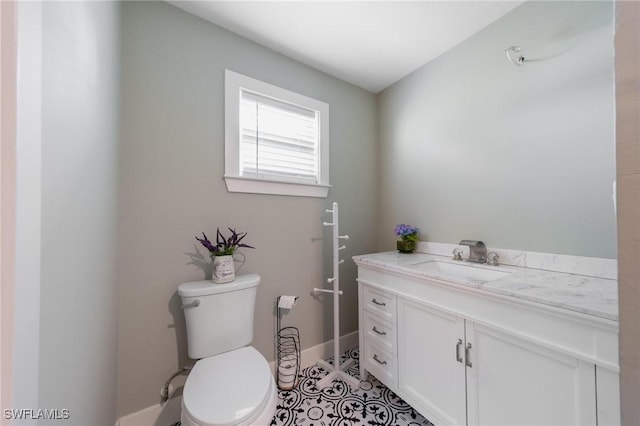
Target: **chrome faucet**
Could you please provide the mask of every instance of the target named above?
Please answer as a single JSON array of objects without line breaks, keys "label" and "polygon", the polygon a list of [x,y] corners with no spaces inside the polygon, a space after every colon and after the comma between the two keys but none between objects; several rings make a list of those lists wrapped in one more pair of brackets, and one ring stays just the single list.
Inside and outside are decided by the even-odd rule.
[{"label": "chrome faucet", "polygon": [[480,263],[485,263],[487,259],[487,253],[485,244],[481,241],[469,240],[463,240],[459,242],[459,245],[465,245],[470,247],[470,253],[467,261],[471,262]]}]

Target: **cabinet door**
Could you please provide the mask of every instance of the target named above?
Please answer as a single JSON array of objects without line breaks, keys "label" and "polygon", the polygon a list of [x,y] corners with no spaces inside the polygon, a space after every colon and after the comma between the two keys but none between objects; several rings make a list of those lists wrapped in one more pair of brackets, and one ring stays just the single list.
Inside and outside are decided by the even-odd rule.
[{"label": "cabinet door", "polygon": [[398,385],[406,399],[414,408],[436,425],[466,425],[465,400],[464,335],[464,320],[448,313],[398,297]]},{"label": "cabinet door", "polygon": [[467,374],[467,404],[469,425],[515,426],[520,425],[596,425],[595,370],[593,365],[554,350],[484,326],[466,322],[466,339],[469,346]]}]

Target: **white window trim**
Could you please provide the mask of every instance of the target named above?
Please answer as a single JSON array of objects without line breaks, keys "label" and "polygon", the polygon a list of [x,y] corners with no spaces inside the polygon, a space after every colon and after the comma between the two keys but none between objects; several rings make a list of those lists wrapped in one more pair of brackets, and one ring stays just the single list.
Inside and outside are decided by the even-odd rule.
[{"label": "white window trim", "polygon": [[[327,198],[329,187],[329,108],[328,104],[246,76],[229,70],[225,70],[225,173],[224,178],[229,192],[238,192]],[[239,123],[240,89],[244,89],[298,105],[302,107],[316,110],[320,112],[320,144],[319,183],[315,184],[268,180],[240,176],[240,127]]]}]

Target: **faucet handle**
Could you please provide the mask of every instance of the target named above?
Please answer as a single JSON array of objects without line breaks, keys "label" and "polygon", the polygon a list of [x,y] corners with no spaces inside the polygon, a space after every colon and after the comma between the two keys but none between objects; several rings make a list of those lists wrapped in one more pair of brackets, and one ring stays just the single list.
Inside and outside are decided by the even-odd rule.
[{"label": "faucet handle", "polygon": [[487,264],[495,266],[499,265],[498,264],[499,255],[498,254],[494,252],[490,252],[487,256]]},{"label": "faucet handle", "polygon": [[452,252],[453,256],[453,260],[462,260],[462,253],[463,253],[462,249],[458,248],[454,248]]}]

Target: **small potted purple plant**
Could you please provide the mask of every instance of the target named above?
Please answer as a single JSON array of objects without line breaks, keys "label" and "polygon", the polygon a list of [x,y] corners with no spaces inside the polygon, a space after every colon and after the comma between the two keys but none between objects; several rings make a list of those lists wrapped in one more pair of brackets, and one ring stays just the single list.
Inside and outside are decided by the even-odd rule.
[{"label": "small potted purple plant", "polygon": [[418,228],[405,224],[400,224],[395,227],[394,233],[401,239],[397,241],[397,250],[402,253],[412,253],[415,249],[418,238]]},{"label": "small potted purple plant", "polygon": [[213,268],[212,281],[215,283],[227,283],[235,280],[235,269],[233,261],[233,254],[240,248],[255,248],[247,244],[241,242],[246,237],[247,233],[243,232],[238,233],[235,229],[228,228],[232,235],[226,238],[217,228],[216,244],[210,241],[203,231],[203,238],[194,237],[208,250],[213,262]]}]

